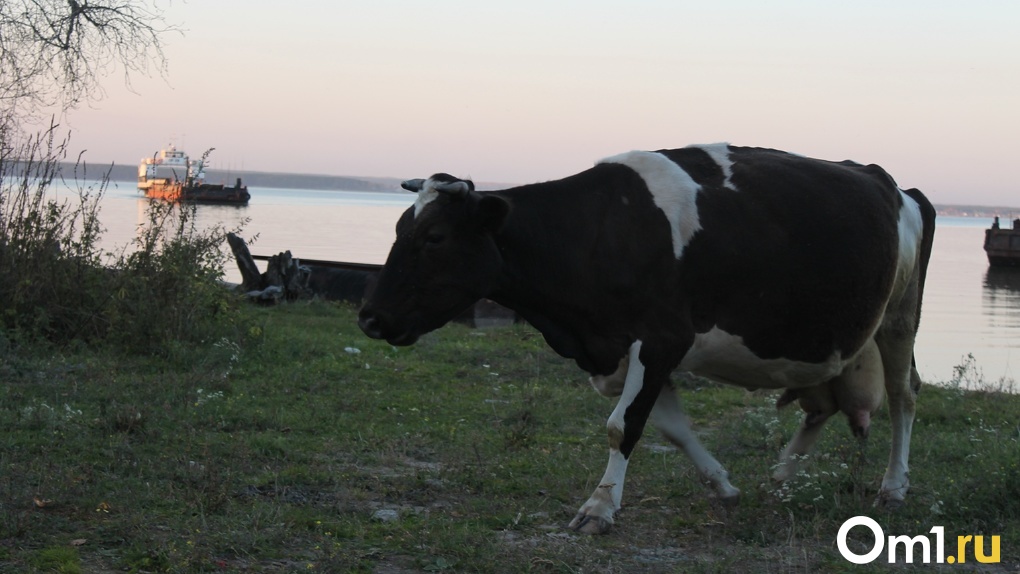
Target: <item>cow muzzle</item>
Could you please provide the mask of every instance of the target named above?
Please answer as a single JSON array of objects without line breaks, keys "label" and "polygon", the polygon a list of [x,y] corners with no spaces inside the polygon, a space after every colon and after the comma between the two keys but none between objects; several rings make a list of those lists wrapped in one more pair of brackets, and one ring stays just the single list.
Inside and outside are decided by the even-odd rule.
[{"label": "cow muzzle", "polygon": [[362,311],[359,315],[358,325],[361,330],[369,337],[373,339],[383,339],[381,321],[373,314]]},{"label": "cow muzzle", "polygon": [[417,341],[418,335],[409,329],[396,327],[393,321],[384,314],[367,309],[363,309],[359,314],[358,326],[369,337],[375,339],[384,339],[391,344],[399,346],[405,346],[410,345]]}]

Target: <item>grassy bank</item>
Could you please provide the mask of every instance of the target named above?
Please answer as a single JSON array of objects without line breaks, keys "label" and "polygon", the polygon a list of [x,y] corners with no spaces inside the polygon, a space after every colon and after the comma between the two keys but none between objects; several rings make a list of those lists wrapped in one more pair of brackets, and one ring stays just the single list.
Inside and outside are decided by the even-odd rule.
[{"label": "grassy bank", "polygon": [[[650,431],[634,456],[616,529],[604,537],[577,536],[563,528],[599,481],[606,461],[605,421],[613,405],[596,394],[573,364],[552,354],[536,332],[525,326],[479,331],[452,325],[405,349],[367,340],[357,329],[351,308],[323,304],[295,304],[278,308],[245,310],[235,334],[189,356],[145,360],[92,353],[30,356],[0,346],[0,572],[8,572],[347,572],[778,572],[851,571],[834,546],[837,530],[847,518],[864,514],[877,520],[887,535],[927,534],[933,525],[945,526],[947,554],[955,554],[957,534],[1001,535],[1001,562],[980,571],[1009,572],[1020,568],[1020,397],[931,386],[922,389],[913,438],[911,488],[906,507],[890,515],[871,508],[888,453],[889,429],[885,410],[877,415],[869,445],[861,452],[842,419],[832,422],[800,479],[780,488],[769,483],[770,468],[801,416],[792,409],[776,413],[774,395],[678,380],[679,392],[707,445],[727,467],[744,496],[734,510],[715,505],[684,456]],[[966,564],[943,568],[965,572],[975,565],[972,549]],[[868,539],[858,527],[854,540]],[[870,567],[879,572],[884,555]]]}]

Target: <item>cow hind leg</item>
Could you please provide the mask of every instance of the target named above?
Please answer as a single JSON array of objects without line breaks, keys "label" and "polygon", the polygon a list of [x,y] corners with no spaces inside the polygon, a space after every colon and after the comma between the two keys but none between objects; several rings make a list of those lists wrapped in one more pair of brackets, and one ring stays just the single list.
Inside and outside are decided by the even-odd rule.
[{"label": "cow hind leg", "polygon": [[589,382],[598,393],[603,396],[609,398],[619,397],[622,393],[626,383],[626,377],[628,372],[629,362],[629,354],[622,358],[616,371],[612,374],[603,376],[601,375],[590,377]]},{"label": "cow hind leg", "polygon": [[803,422],[795,435],[786,443],[786,447],[779,455],[779,463],[772,474],[772,479],[778,482],[784,482],[797,476],[797,470],[802,458],[808,456],[814,448],[820,434],[826,422],[836,411],[835,403],[832,399],[831,391],[828,383],[823,383],[813,388],[803,389],[800,396],[801,408],[805,410]]},{"label": "cow hind leg", "polygon": [[912,426],[915,414],[916,394],[920,386],[920,379],[913,364],[913,348],[917,326],[916,302],[918,296],[917,273],[905,295],[894,310],[889,310],[875,338],[882,358],[891,424],[891,445],[889,461],[875,504],[892,510],[902,505],[909,487],[908,464]]},{"label": "cow hind leg", "polygon": [[916,395],[911,383],[914,379],[910,363],[913,340],[912,336],[906,339],[899,337],[881,338],[877,341],[881,350],[885,369],[885,379],[891,425],[891,446],[888,466],[883,478],[876,505],[892,509],[902,505],[909,486],[908,474],[909,470],[908,465],[910,442],[915,411]]},{"label": "cow hind leg", "polygon": [[851,361],[840,375],[818,386],[794,391],[801,407],[806,413],[802,426],[781,454],[778,465],[773,475],[774,480],[782,482],[793,478],[796,474],[799,460],[810,453],[819,436],[826,421],[839,410],[847,416],[853,434],[863,441],[868,435],[871,414],[879,407],[885,394],[884,385],[883,363],[879,348],[873,340],[868,340],[855,359]]},{"label": "cow hind leg", "polygon": [[652,414],[653,423],[667,439],[684,451],[696,467],[699,473],[712,487],[717,498],[727,504],[735,504],[739,498],[740,491],[729,483],[727,471],[704,447],[696,437],[691,428],[689,419],[680,406],[674,389],[667,384],[661,391],[653,407]]}]

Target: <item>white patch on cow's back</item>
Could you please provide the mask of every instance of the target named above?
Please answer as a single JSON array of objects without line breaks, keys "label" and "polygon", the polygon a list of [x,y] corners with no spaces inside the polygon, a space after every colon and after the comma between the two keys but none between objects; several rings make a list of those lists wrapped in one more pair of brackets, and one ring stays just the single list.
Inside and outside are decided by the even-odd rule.
[{"label": "white patch on cow's back", "polygon": [[730,157],[730,143],[717,143],[713,144],[700,144],[687,147],[700,149],[710,156],[710,157],[720,168],[724,177],[723,185],[727,188],[737,190],[732,182],[732,167],[734,163]]},{"label": "white patch on cow's back", "polygon": [[923,220],[919,204],[901,190],[900,193],[903,203],[900,210],[898,222],[899,254],[896,278],[893,291],[894,297],[901,293],[909,281],[917,264],[920,251],[920,244],[923,238]]},{"label": "white patch on cow's back", "polygon": [[679,368],[717,381],[747,388],[801,388],[819,384],[840,374],[848,362],[837,350],[826,360],[820,363],[810,363],[781,358],[773,359],[763,359],[754,354],[744,343],[742,337],[727,332],[716,326],[707,332],[697,334],[694,342],[681,362]]},{"label": "white patch on cow's back", "polygon": [[700,187],[679,165],[660,153],[643,151],[633,151],[601,160],[598,164],[615,163],[624,165],[634,170],[645,182],[655,203],[664,213],[671,227],[673,250],[677,260],[682,256],[683,250],[697,231],[701,229],[696,203],[696,197]]}]

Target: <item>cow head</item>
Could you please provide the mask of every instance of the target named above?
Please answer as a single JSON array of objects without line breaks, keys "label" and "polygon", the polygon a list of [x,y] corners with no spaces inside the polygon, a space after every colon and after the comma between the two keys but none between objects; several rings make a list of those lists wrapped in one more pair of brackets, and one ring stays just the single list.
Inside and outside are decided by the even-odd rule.
[{"label": "cow head", "polygon": [[423,334],[440,327],[454,318],[492,290],[499,274],[501,259],[494,237],[501,230],[509,212],[509,202],[500,196],[475,192],[472,181],[458,179],[446,174],[437,174],[426,180],[418,179],[405,181],[401,187],[419,194],[417,202],[403,214],[396,225],[396,238],[374,289],[359,314],[359,326],[369,337],[386,340],[395,345],[411,345]]}]

